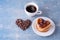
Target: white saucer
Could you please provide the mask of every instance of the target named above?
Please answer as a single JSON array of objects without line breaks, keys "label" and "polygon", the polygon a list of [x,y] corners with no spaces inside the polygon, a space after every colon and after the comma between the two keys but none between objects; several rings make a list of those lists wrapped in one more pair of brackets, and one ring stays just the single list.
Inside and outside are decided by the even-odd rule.
[{"label": "white saucer", "polygon": [[[39,17],[35,19],[32,24],[32,28],[35,33],[40,36],[49,36],[53,34],[55,30],[55,26],[54,22],[50,19],[46,17]],[[39,18],[41,18],[45,20],[49,20],[51,23],[51,29],[50,27],[49,31],[45,32],[39,32],[36,28],[36,20]]]}]

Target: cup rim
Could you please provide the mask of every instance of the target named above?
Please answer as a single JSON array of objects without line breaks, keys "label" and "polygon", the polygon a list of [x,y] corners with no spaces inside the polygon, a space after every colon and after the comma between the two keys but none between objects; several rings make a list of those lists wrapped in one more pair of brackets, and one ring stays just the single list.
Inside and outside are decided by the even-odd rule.
[{"label": "cup rim", "polygon": [[36,3],[32,2],[28,3],[27,3],[24,8],[24,9],[26,13],[31,13],[27,11],[26,12],[26,7],[30,5],[34,5],[37,9],[36,12],[33,13],[37,13],[38,11],[38,5]]}]

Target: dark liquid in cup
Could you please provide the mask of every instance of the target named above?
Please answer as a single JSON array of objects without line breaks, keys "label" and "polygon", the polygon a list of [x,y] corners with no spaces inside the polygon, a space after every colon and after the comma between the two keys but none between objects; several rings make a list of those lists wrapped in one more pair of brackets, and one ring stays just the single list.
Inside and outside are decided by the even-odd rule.
[{"label": "dark liquid in cup", "polygon": [[31,13],[37,12],[35,11],[37,10],[36,7],[34,5],[30,5],[26,7],[26,10]]}]

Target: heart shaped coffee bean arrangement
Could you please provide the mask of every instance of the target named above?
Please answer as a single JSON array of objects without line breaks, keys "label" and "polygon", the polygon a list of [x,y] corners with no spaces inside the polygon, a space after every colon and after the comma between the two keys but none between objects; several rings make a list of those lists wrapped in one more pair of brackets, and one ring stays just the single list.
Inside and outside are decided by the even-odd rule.
[{"label": "heart shaped coffee bean arrangement", "polygon": [[25,29],[29,28],[30,24],[31,26],[31,22],[28,18],[27,20],[17,19],[16,22],[17,26],[21,28],[23,30],[27,30]]}]

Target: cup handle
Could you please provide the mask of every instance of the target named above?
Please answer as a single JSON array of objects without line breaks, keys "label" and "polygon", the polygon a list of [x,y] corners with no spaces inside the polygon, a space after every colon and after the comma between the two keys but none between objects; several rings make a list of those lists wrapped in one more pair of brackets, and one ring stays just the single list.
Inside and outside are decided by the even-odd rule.
[{"label": "cup handle", "polygon": [[38,15],[42,14],[42,11],[38,11],[37,13]]}]

